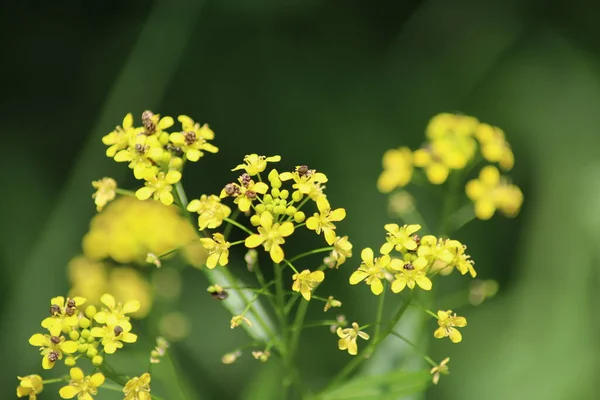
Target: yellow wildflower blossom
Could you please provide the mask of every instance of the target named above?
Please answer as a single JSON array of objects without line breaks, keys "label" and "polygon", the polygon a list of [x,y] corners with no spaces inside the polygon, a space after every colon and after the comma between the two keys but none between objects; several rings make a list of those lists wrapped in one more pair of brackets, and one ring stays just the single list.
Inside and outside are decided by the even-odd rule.
[{"label": "yellow wildflower blossom", "polygon": [[294,231],[294,227],[292,222],[285,222],[281,224],[277,223],[273,224],[273,217],[271,213],[266,211],[260,216],[260,226],[258,228],[258,234],[254,234],[245,239],[245,244],[247,248],[255,248],[262,244],[266,251],[270,252],[270,256],[274,262],[278,263],[282,261],[284,257],[284,253],[281,244],[285,243],[284,237],[290,236]]},{"label": "yellow wildflower blossom", "polygon": [[214,133],[206,124],[201,126],[200,124],[196,122],[186,115],[179,115],[177,119],[181,123],[183,132],[190,131],[194,132],[196,136],[200,137],[206,140],[214,140]]},{"label": "yellow wildflower blossom", "polygon": [[197,129],[185,130],[182,132],[175,132],[170,134],[170,141],[181,149],[185,155],[186,159],[193,162],[197,161],[204,155],[203,151],[214,153],[219,152],[217,147],[207,142],[207,139],[210,139],[214,138],[214,132],[209,128],[208,124],[204,124],[203,126]]},{"label": "yellow wildflower blossom", "polygon": [[389,193],[396,188],[405,186],[411,181],[413,172],[413,156],[411,150],[405,146],[398,149],[391,149],[386,152],[383,157],[383,168],[384,170],[379,177],[377,183],[378,190],[383,193]]},{"label": "yellow wildflower blossom", "polygon": [[65,298],[62,296],[58,296],[51,299],[50,312],[51,316],[46,318],[42,321],[41,326],[48,330],[51,336],[58,336],[62,332],[68,332],[74,327],[78,325],[77,307],[83,305],[86,301],[84,297]]},{"label": "yellow wildflower blossom", "polygon": [[356,322],[353,322],[351,328],[344,328],[338,327],[336,332],[339,338],[338,343],[338,348],[341,350],[347,350],[350,355],[358,355],[357,337],[360,337],[365,340],[369,340],[370,336],[366,333],[362,331],[360,331],[359,326]]},{"label": "yellow wildflower blossom", "polygon": [[148,137],[144,135],[139,135],[132,139],[128,148],[121,150],[114,155],[114,160],[118,162],[129,162],[129,168],[133,169],[136,179],[143,179],[147,169],[152,168],[153,164],[151,160],[148,157],[148,153],[151,148]]},{"label": "yellow wildflower blossom", "polygon": [[29,400],[36,400],[38,396],[35,396],[43,391],[43,381],[40,375],[29,375],[25,377],[16,377],[20,380],[19,385],[16,390],[17,397],[29,397]]},{"label": "yellow wildflower blossom", "polygon": [[29,342],[32,345],[40,348],[40,354],[43,356],[42,361],[42,367],[45,369],[53,369],[55,362],[63,358],[63,354],[71,354],[76,352],[78,348],[78,343],[69,340],[65,340],[65,336],[57,336],[45,334],[38,334],[31,335]]},{"label": "yellow wildflower blossom", "polygon": [[347,236],[341,237],[337,236],[335,239],[333,245],[334,248],[330,254],[332,262],[330,266],[332,268],[337,268],[346,262],[346,259],[352,257],[352,245]]},{"label": "yellow wildflower blossom", "polygon": [[243,323],[247,323],[245,324],[249,327],[252,327],[252,324],[250,320],[242,315],[236,315],[231,318],[230,324],[230,328],[232,329],[239,326]]},{"label": "yellow wildflower blossom", "polygon": [[514,165],[514,156],[509,144],[506,142],[504,133],[500,128],[491,126],[483,123],[476,128],[475,135],[479,142],[481,147],[481,152],[483,156],[487,161],[499,163],[504,170],[510,170]]},{"label": "yellow wildflower blossom", "polygon": [[222,198],[229,196],[234,198],[234,203],[237,204],[240,211],[245,212],[249,210],[253,202],[256,198],[258,194],[266,194],[269,188],[267,184],[263,182],[254,182],[248,173],[244,173],[238,178],[239,184],[233,182],[226,185],[222,190],[219,197]]},{"label": "yellow wildflower blossom", "polygon": [[456,327],[464,327],[468,324],[466,318],[457,316],[455,313],[453,315],[452,310],[443,311],[441,310],[437,312],[439,328],[434,332],[434,337],[439,339],[440,338],[449,337],[453,343],[458,343],[462,340],[462,336],[460,332]]},{"label": "yellow wildflower blossom", "polygon": [[393,269],[402,261],[396,259],[392,260],[390,256],[386,254],[378,258],[374,259],[374,254],[371,248],[364,248],[361,253],[362,262],[358,270],[357,270],[350,276],[349,280],[350,284],[355,285],[365,280],[366,284],[369,285],[373,294],[378,295],[382,293],[383,289],[383,284],[381,280],[385,278],[385,269],[393,263]]},{"label": "yellow wildflower blossom", "polygon": [[201,238],[200,241],[203,246],[208,252],[209,256],[206,262],[206,266],[210,269],[216,268],[217,264],[223,266],[227,265],[228,261],[229,253],[229,248],[231,244],[225,240],[223,234],[219,233],[214,233],[212,238]]},{"label": "yellow wildflower blossom", "polygon": [[436,385],[438,384],[440,377],[440,375],[448,375],[449,373],[449,369],[447,365],[450,360],[449,356],[443,360],[436,366],[431,369],[430,373],[433,375],[432,380],[433,384]]},{"label": "yellow wildflower blossom", "polygon": [[155,114],[149,110],[145,110],[142,114],[141,118],[144,129],[144,134],[148,136],[157,135],[161,133],[166,129],[170,128],[174,123],[173,117],[167,116],[161,118],[159,114]]},{"label": "yellow wildflower blossom", "polygon": [[443,162],[440,155],[436,154],[429,148],[424,148],[414,151],[414,165],[425,169],[426,174],[429,181],[434,184],[442,184],[447,180],[450,170]]},{"label": "yellow wildflower blossom", "polygon": [[433,140],[441,139],[450,136],[456,136],[469,137],[473,134],[479,123],[476,118],[464,115],[449,113],[440,113],[431,118],[426,129],[426,135],[428,139]]},{"label": "yellow wildflower blossom", "polygon": [[93,327],[90,332],[92,337],[101,338],[101,343],[103,346],[105,354],[113,354],[119,349],[123,347],[123,342],[128,343],[135,343],[137,340],[137,336],[129,331],[132,328],[128,321],[127,324],[119,325],[106,325],[102,327]]},{"label": "yellow wildflower blossom", "polygon": [[94,395],[98,394],[98,388],[104,383],[105,379],[104,375],[101,373],[96,373],[90,376],[85,376],[83,372],[80,368],[70,368],[70,377],[71,379],[69,385],[63,387],[58,391],[62,399],[73,399],[76,395],[78,400],[92,400]]},{"label": "yellow wildflower blossom", "polygon": [[267,362],[270,357],[271,354],[270,351],[266,350],[264,351],[252,351],[252,354],[255,359],[259,360],[264,363],[265,362]]},{"label": "yellow wildflower blossom", "polygon": [[467,274],[467,271],[474,279],[477,275],[477,274],[474,268],[474,261],[470,259],[470,256],[465,253],[467,247],[460,242],[456,240],[449,240],[446,242],[446,246],[450,251],[453,255],[452,260],[448,263],[448,267],[444,268],[442,271],[445,276],[450,273],[454,267],[463,275]]},{"label": "yellow wildflower blossom", "polygon": [[496,167],[489,165],[480,170],[479,178],[469,181],[466,186],[466,191],[467,195],[475,204],[475,214],[479,219],[486,220],[491,218],[497,209],[499,209],[509,216],[515,216],[518,212],[522,203],[523,195],[518,187],[509,184],[501,178],[499,171]]},{"label": "yellow wildflower blossom", "polygon": [[[237,166],[231,170],[234,171],[244,169],[250,176],[254,176],[262,172],[266,169],[268,162],[279,162],[282,158],[278,155],[268,157],[264,156],[260,156],[256,154],[252,154],[244,156],[244,163]],[[271,180],[271,175],[269,175],[269,180]]]},{"label": "yellow wildflower blossom", "polygon": [[342,306],[342,302],[336,299],[332,296],[329,296],[325,304],[323,311],[326,312],[331,308],[341,307]]},{"label": "yellow wildflower blossom", "polygon": [[421,229],[421,225],[415,224],[409,225],[405,225],[401,227],[397,224],[386,224],[384,227],[387,232],[387,242],[383,244],[380,250],[381,254],[388,254],[395,248],[397,252],[409,251],[413,251],[417,249],[418,243],[417,245],[418,236],[416,232]]},{"label": "yellow wildflower blossom", "polygon": [[137,128],[133,127],[133,117],[131,113],[128,113],[124,118],[122,122],[122,126],[117,126],[115,130],[104,136],[101,141],[105,144],[109,146],[106,151],[106,156],[113,158],[117,152],[128,147],[131,139],[143,131],[143,128]]},{"label": "yellow wildflower blossom", "polygon": [[420,238],[419,245],[417,252],[418,256],[427,259],[429,263],[432,263],[432,269],[435,270],[441,269],[451,262],[454,257],[453,252],[448,247],[447,240],[439,239],[437,237],[430,235],[426,235]]},{"label": "yellow wildflower blossom", "polygon": [[426,272],[425,270],[428,264],[427,259],[419,257],[411,261],[403,261],[399,273],[395,275],[395,279],[392,283],[391,290],[395,293],[401,292],[407,285],[410,289],[414,289],[415,284],[427,291],[432,289],[432,281],[426,276]]},{"label": "yellow wildflower blossom", "polygon": [[100,324],[105,324],[110,327],[120,326],[124,331],[128,331],[132,328],[127,315],[128,314],[134,313],[140,309],[140,302],[136,300],[127,301],[124,304],[118,303],[112,295],[106,293],[101,296],[101,302],[105,305],[107,309],[99,312],[94,315],[94,320]]},{"label": "yellow wildflower blossom", "polygon": [[309,301],[311,297],[312,290],[321,282],[323,281],[325,276],[323,271],[317,271],[311,272],[307,269],[295,274],[291,277],[294,281],[292,288],[293,291],[301,293],[305,300]]},{"label": "yellow wildflower blossom", "polygon": [[98,213],[111,201],[116,197],[116,192],[117,184],[115,180],[111,178],[106,177],[99,180],[92,182],[92,186],[97,190],[92,196],[95,202]]},{"label": "yellow wildflower blossom", "polygon": [[335,232],[335,226],[333,223],[344,219],[346,215],[345,209],[339,208],[331,211],[331,207],[326,197],[322,196],[317,199],[317,206],[320,213],[316,213],[311,217],[306,220],[306,227],[311,230],[314,230],[318,235],[323,232],[326,242],[331,246],[334,242],[336,237]]},{"label": "yellow wildflower blossom", "polygon": [[165,174],[164,172],[159,172],[156,174],[146,174],[145,178],[146,180],[145,187],[141,188],[136,191],[136,197],[140,200],[146,200],[153,196],[154,200],[160,200],[165,205],[171,205],[174,200],[173,196],[171,193],[172,189],[172,185],[180,181],[181,179],[181,172],[172,170]]},{"label": "yellow wildflower blossom", "polygon": [[229,217],[231,210],[227,205],[222,204],[220,198],[215,195],[202,195],[199,200],[195,199],[190,202],[187,207],[187,210],[191,212],[196,212],[199,214],[198,221],[199,228],[201,231],[207,228],[214,229],[220,226],[225,218]]},{"label": "yellow wildflower blossom", "polygon": [[284,172],[279,175],[280,181],[294,180],[293,188],[297,190],[303,195],[310,194],[314,189],[315,185],[328,182],[328,180],[325,174],[318,172],[314,169],[310,169],[305,165],[301,165],[296,167],[294,172]]},{"label": "yellow wildflower blossom", "polygon": [[144,373],[139,377],[135,377],[129,380],[125,385],[123,389],[123,393],[125,394],[124,400],[151,400],[150,389],[151,375],[148,373]]}]

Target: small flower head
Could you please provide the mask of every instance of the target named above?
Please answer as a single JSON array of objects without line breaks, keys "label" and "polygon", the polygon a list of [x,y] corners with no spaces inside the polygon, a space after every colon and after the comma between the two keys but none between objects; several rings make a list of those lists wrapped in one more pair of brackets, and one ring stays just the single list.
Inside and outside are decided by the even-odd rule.
[{"label": "small flower head", "polygon": [[106,309],[95,314],[93,319],[100,324],[105,324],[109,327],[114,327],[118,325],[125,331],[128,332],[131,330],[131,326],[128,315],[134,313],[140,309],[140,302],[136,300],[128,301],[123,304],[117,302],[115,298],[111,295],[106,293],[100,297],[101,302],[105,305]]},{"label": "small flower head", "polygon": [[83,372],[80,368],[70,368],[70,377],[71,379],[69,385],[61,388],[59,392],[62,399],[71,399],[77,396],[78,400],[92,400],[94,395],[98,394],[98,388],[104,383],[105,379],[104,375],[101,373],[96,373],[90,376],[85,376]]},{"label": "small flower head", "polygon": [[310,169],[305,165],[296,166],[295,172],[283,172],[278,176],[281,181],[294,180],[293,188],[297,190],[303,195],[307,195],[314,191],[319,185],[328,181],[328,179],[325,174],[318,172],[314,169]]},{"label": "small flower head", "polygon": [[316,213],[306,221],[306,227],[311,230],[314,230],[317,234],[321,234],[322,231],[326,241],[330,246],[334,243],[336,236],[334,222],[340,221],[344,219],[346,215],[345,209],[339,208],[331,211],[331,207],[326,197],[322,196],[317,199],[317,206],[320,213]]},{"label": "small flower head", "polygon": [[92,196],[95,202],[98,213],[111,201],[116,197],[116,192],[117,184],[115,180],[111,178],[106,177],[99,180],[92,182],[92,186],[97,190]]},{"label": "small flower head", "polygon": [[206,266],[210,269],[214,268],[218,265],[225,266],[228,262],[229,252],[229,248],[231,244],[225,240],[223,234],[219,233],[214,233],[212,238],[201,238],[200,241],[202,245],[208,252],[209,256],[206,262]]},{"label": "small flower head", "polygon": [[233,352],[225,354],[222,356],[221,361],[223,364],[233,364],[242,354],[242,352],[238,350],[238,351]]},{"label": "small flower head", "polygon": [[449,369],[448,365],[447,365],[450,360],[449,356],[443,360],[436,366],[431,369],[430,373],[433,375],[432,380],[433,384],[436,385],[438,384],[440,377],[440,375],[448,375],[449,373]]},{"label": "small flower head", "polygon": [[266,350],[264,351],[253,351],[252,354],[255,359],[259,360],[264,363],[265,362],[267,362],[270,357],[271,354],[270,351]]},{"label": "small flower head", "polygon": [[265,250],[269,252],[271,257],[274,262],[278,263],[282,261],[284,257],[284,252],[280,245],[286,242],[284,238],[290,236],[294,231],[294,227],[292,222],[285,222],[281,224],[277,223],[273,223],[273,217],[271,213],[266,211],[260,215],[260,225],[258,228],[258,234],[254,234],[245,239],[245,244],[247,248],[255,248],[262,244]]},{"label": "small flower head", "polygon": [[187,207],[187,210],[191,212],[196,212],[199,214],[198,221],[199,228],[201,231],[207,228],[214,229],[220,226],[225,218],[229,217],[231,210],[227,205],[222,204],[220,198],[215,195],[202,195],[199,200],[195,199],[190,202]]},{"label": "small flower head", "polygon": [[392,260],[389,255],[382,255],[381,257],[374,259],[374,254],[371,248],[364,248],[361,253],[362,262],[358,270],[357,270],[350,276],[349,281],[351,285],[358,284],[364,280],[371,288],[373,294],[378,295],[383,292],[383,285],[382,280],[385,276],[385,270],[390,264]]},{"label": "small flower head", "polygon": [[293,291],[301,293],[305,300],[310,300],[312,291],[319,283],[323,281],[325,276],[323,271],[317,271],[311,272],[307,269],[300,273],[296,273],[292,277],[294,281],[292,288]]},{"label": "small flower head", "polygon": [[123,347],[123,342],[128,343],[135,343],[137,340],[137,336],[129,331],[131,325],[125,326],[117,325],[111,326],[107,325],[102,327],[93,327],[90,332],[92,337],[101,338],[101,343],[103,346],[105,353],[109,354],[113,354],[119,349]]},{"label": "small flower head", "polygon": [[427,259],[419,257],[411,261],[404,260],[399,268],[399,273],[395,274],[395,279],[392,283],[391,289],[395,293],[401,292],[407,285],[411,290],[417,285],[422,289],[427,291],[432,289],[432,282],[426,275],[426,268],[428,264]]},{"label": "small flower head", "polygon": [[250,320],[242,315],[235,315],[237,316],[233,316],[230,322],[230,328],[232,329],[239,326],[243,323],[247,323],[245,324],[249,327],[253,326]]},{"label": "small flower head", "polygon": [[129,380],[126,384],[123,389],[123,393],[125,394],[124,400],[151,400],[150,387],[151,377],[149,373],[144,373],[139,377],[135,377]]},{"label": "small flower head", "polygon": [[346,259],[352,257],[352,245],[347,236],[339,237],[339,236],[335,238],[333,245],[334,248],[330,254],[330,256],[333,262],[331,268],[337,268],[346,262]]},{"label": "small flower head", "polygon": [[[183,131],[171,133],[169,140],[179,149],[184,153],[186,159],[193,162],[198,161],[204,154],[204,152],[217,153],[219,148],[206,141],[214,138],[214,133],[206,123],[200,127],[198,123],[194,123],[186,116],[179,116],[180,122],[183,122],[181,117],[187,124],[184,124]],[[188,122],[192,122],[191,126]]]},{"label": "small flower head", "polygon": [[259,194],[264,195],[269,189],[268,185],[263,182],[255,182],[248,173],[243,173],[238,179],[239,184],[234,182],[227,184],[222,190],[219,196],[221,198],[230,197],[234,197],[234,202],[243,213],[248,211]]},{"label": "small flower head", "polygon": [[475,132],[475,136],[479,141],[483,158],[490,162],[499,163],[503,170],[510,170],[514,165],[514,156],[510,146],[506,140],[504,132],[499,128],[482,123],[477,128]]},{"label": "small flower head", "polygon": [[244,156],[244,163],[236,166],[232,171],[241,170],[245,170],[250,176],[254,176],[264,171],[265,171],[268,162],[278,162],[282,159],[279,155],[267,157],[265,156],[260,156],[256,154],[252,154]]},{"label": "small flower head", "polygon": [[387,243],[381,246],[380,252],[383,254],[388,254],[395,248],[397,252],[416,251],[418,244],[415,235],[416,232],[421,229],[421,226],[417,224],[409,225],[405,225],[401,227],[397,224],[386,224],[385,229],[387,232]]},{"label": "small flower head", "polygon": [[43,391],[43,381],[40,375],[29,375],[24,377],[18,377],[19,381],[19,385],[16,390],[17,397],[29,397],[29,400],[36,400],[37,396],[35,396]]},{"label": "small flower head", "polygon": [[413,172],[413,158],[411,150],[406,147],[388,150],[383,157],[383,168],[384,170],[379,177],[377,184],[378,190],[383,193],[389,193],[396,188],[405,186],[411,181]]},{"label": "small flower head", "polygon": [[220,285],[215,284],[208,287],[207,291],[213,298],[219,300],[223,300],[227,299],[228,295],[228,292],[223,289]]},{"label": "small flower head", "polygon": [[356,322],[353,322],[351,328],[344,328],[338,327],[336,332],[339,338],[338,343],[338,348],[341,350],[347,350],[350,355],[357,355],[358,353],[357,337],[360,337],[365,340],[369,340],[370,336],[366,333],[362,331],[360,331],[359,326]]},{"label": "small flower head", "polygon": [[29,344],[40,348],[40,354],[43,356],[42,361],[42,367],[45,369],[52,369],[57,361],[63,358],[63,354],[71,354],[76,352],[78,348],[78,343],[70,340],[65,340],[65,336],[55,336],[40,334],[33,334],[29,340]]},{"label": "small flower head", "polygon": [[469,296],[468,294],[469,303],[476,306],[481,304],[487,299],[493,297],[497,294],[499,287],[498,282],[494,280],[485,280],[475,279],[471,284],[469,290]]},{"label": "small flower head", "polygon": [[336,316],[336,318],[335,323],[329,326],[331,334],[335,334],[338,328],[344,328],[348,326],[348,322],[344,314],[340,314]]},{"label": "small flower head", "polygon": [[325,304],[323,312],[324,311],[325,312],[329,310],[331,308],[337,307],[341,307],[342,306],[342,302],[338,300],[336,300],[333,296],[329,296]]},{"label": "small flower head", "polygon": [[52,336],[59,336],[61,332],[68,332],[74,327],[78,325],[78,307],[82,305],[86,302],[86,299],[82,297],[65,298],[62,296],[58,296],[51,299],[50,316],[44,319],[41,324]]},{"label": "small flower head", "polygon": [[466,186],[466,192],[468,197],[474,202],[475,214],[479,219],[486,220],[491,218],[497,209],[501,211],[506,215],[510,217],[516,216],[520,209],[523,199],[522,193],[517,186],[509,184],[506,180],[502,179],[498,170],[495,166],[488,165],[481,170],[478,179],[474,179],[468,182]]},{"label": "small flower head", "polygon": [[458,316],[450,310],[444,311],[441,310],[437,312],[439,328],[434,332],[434,337],[439,339],[440,338],[449,337],[453,343],[458,343],[462,341],[462,336],[460,332],[456,327],[464,327],[468,324],[466,318]]},{"label": "small flower head", "polygon": [[461,274],[464,275],[468,273],[474,278],[478,275],[474,268],[474,261],[465,252],[467,247],[460,242],[456,240],[447,240],[445,246],[450,252],[453,256],[447,267],[442,270],[442,274],[449,274],[454,268],[458,269]]},{"label": "small flower head", "polygon": [[141,188],[136,191],[136,197],[140,200],[148,200],[151,196],[156,200],[160,200],[165,205],[171,205],[174,200],[172,193],[172,185],[180,181],[181,179],[181,172],[173,170],[166,173],[162,172],[157,172],[149,168],[144,176],[146,180],[145,187]]},{"label": "small flower head", "polygon": [[161,358],[165,355],[167,350],[169,346],[169,342],[165,339],[162,337],[157,337],[156,342],[157,340],[157,344],[155,348],[151,351],[150,362],[151,364],[155,364],[159,363]]},{"label": "small flower head", "polygon": [[101,141],[110,147],[106,151],[106,155],[109,157],[114,157],[117,152],[127,148],[132,138],[143,131],[143,128],[137,128],[133,127],[133,117],[131,113],[128,113],[124,118],[122,122],[122,126],[117,126],[115,130],[104,136]]}]

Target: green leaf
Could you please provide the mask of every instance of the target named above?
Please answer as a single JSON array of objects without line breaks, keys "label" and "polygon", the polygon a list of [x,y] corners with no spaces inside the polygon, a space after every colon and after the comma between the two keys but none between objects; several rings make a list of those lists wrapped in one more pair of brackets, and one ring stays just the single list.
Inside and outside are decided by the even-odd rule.
[{"label": "green leaf", "polygon": [[428,387],[431,377],[427,371],[413,371],[397,370],[386,374],[366,376],[354,379],[347,383],[331,390],[317,397],[320,400],[347,400],[345,399],[366,400],[397,399],[406,396],[422,392]]}]

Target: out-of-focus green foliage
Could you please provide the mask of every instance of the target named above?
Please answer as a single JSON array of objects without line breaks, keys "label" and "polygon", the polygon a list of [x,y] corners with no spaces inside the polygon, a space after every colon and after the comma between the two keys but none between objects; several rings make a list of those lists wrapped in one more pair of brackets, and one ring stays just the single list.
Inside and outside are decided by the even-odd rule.
[{"label": "out-of-focus green foliage", "polygon": [[[346,208],[349,216],[341,224],[358,249],[379,244],[386,216],[386,198],[375,189],[384,150],[402,145],[419,146],[428,117],[443,111],[461,111],[503,128],[515,151],[516,165],[512,173],[525,195],[524,209],[515,221],[497,217],[488,222],[474,222],[456,236],[468,245],[482,277],[500,281],[499,295],[479,308],[471,308],[463,343],[453,346],[434,344],[431,350],[436,361],[451,356],[450,373],[425,395],[432,399],[594,399],[598,350],[595,289],[598,285],[599,210],[600,86],[598,7],[583,1],[444,1],[372,2],[226,1],[174,3],[161,0],[153,2],[20,2],[1,8],[0,27],[5,44],[0,80],[3,93],[0,166],[4,172],[0,212],[0,277],[2,281],[0,321],[4,342],[0,381],[3,398],[12,396],[17,376],[41,369],[35,349],[27,344],[50,297],[67,291],[66,262],[80,252],[80,241],[94,212],[90,180],[111,175],[126,187],[126,169],[106,158],[99,138],[117,125],[127,111],[137,115],[147,108],[167,114],[186,113],[212,126],[221,152],[186,172],[184,183],[193,196],[219,190],[230,178],[229,170],[247,153],[282,154],[288,169],[299,163],[317,166],[331,178],[327,188],[332,201]],[[192,319],[192,336],[172,348],[178,362],[165,375],[179,373],[188,387],[168,388],[166,380],[155,385],[170,392],[169,400],[183,398],[180,391],[197,393],[197,398],[265,398],[278,378],[276,364],[261,366],[249,356],[232,365],[219,364],[220,356],[246,340],[244,332],[228,331],[229,314],[208,297],[198,297],[208,284],[196,271],[186,271],[182,308]],[[301,366],[310,383],[320,388],[348,359],[326,330],[307,330],[300,349]],[[353,269],[349,267],[324,284],[358,320],[370,320],[375,299],[345,282]],[[441,198],[419,196],[421,212],[434,218]],[[152,343],[148,341],[128,363],[144,363]],[[388,363],[409,350],[390,343]],[[358,265],[357,253],[347,265]]]}]

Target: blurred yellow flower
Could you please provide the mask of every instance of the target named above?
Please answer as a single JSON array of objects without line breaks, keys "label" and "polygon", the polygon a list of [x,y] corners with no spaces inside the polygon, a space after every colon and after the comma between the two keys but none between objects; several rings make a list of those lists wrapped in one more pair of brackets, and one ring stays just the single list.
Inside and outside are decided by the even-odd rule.
[{"label": "blurred yellow flower", "polygon": [[339,338],[338,343],[338,348],[341,350],[347,350],[350,355],[358,355],[357,337],[360,337],[365,340],[369,340],[370,336],[366,333],[362,331],[360,331],[359,326],[356,322],[353,322],[351,328],[344,328],[338,327],[336,332]]},{"label": "blurred yellow flower", "polygon": [[149,373],[145,373],[138,377],[134,377],[129,380],[125,385],[123,389],[123,393],[125,394],[124,400],[151,400],[150,389],[151,376]]},{"label": "blurred yellow flower", "polygon": [[225,218],[229,217],[231,210],[228,206],[221,203],[221,199],[215,195],[202,195],[199,199],[195,199],[190,202],[187,207],[187,210],[191,212],[195,212],[199,214],[198,221],[199,228],[201,231],[207,228],[214,229],[220,226]]},{"label": "blurred yellow flower", "polygon": [[277,223],[273,223],[273,217],[270,212],[266,211],[260,216],[260,226],[258,228],[258,234],[254,234],[246,238],[245,243],[246,247],[251,248],[255,248],[262,244],[266,250],[270,253],[271,258],[274,262],[279,263],[284,259],[284,252],[280,245],[286,242],[284,238],[290,236],[294,231],[294,227],[292,222],[285,222],[281,224]]},{"label": "blurred yellow flower", "polygon": [[334,242],[336,237],[335,232],[336,226],[332,223],[343,220],[347,214],[344,208],[339,208],[331,211],[331,207],[326,197],[322,196],[316,200],[319,213],[316,213],[311,217],[306,220],[306,227],[311,230],[313,230],[318,234],[323,232],[326,242],[331,246]]},{"label": "blurred yellow flower", "polygon": [[455,313],[453,315],[452,310],[443,311],[441,310],[437,312],[439,328],[434,332],[434,337],[439,339],[440,338],[449,337],[453,343],[458,343],[462,340],[462,336],[460,332],[456,327],[464,327],[468,324],[466,318],[457,316]]},{"label": "blurred yellow flower", "polygon": [[510,170],[514,165],[514,157],[510,145],[506,142],[504,133],[500,128],[491,126],[487,124],[481,123],[476,130],[475,135],[479,142],[481,147],[481,151],[482,155],[487,161],[499,163],[503,170]]},{"label": "blurred yellow flower", "polygon": [[291,277],[294,281],[292,288],[293,291],[301,293],[305,300],[310,300],[312,291],[319,283],[323,281],[325,276],[323,271],[316,271],[312,272],[307,269],[295,274]]},{"label": "blurred yellow flower", "polygon": [[77,396],[78,400],[92,400],[94,395],[98,394],[98,388],[104,383],[105,379],[104,375],[101,373],[96,373],[91,376],[85,376],[83,372],[80,368],[70,368],[70,382],[68,386],[64,386],[58,391],[62,399],[70,399]]},{"label": "blurred yellow flower", "polygon": [[433,384],[436,385],[438,384],[440,377],[440,375],[448,375],[449,373],[449,368],[447,365],[450,360],[449,356],[443,360],[436,366],[431,369],[430,373],[433,375],[432,380]]},{"label": "blurred yellow flower", "polygon": [[[237,166],[231,170],[234,171],[244,169],[250,176],[254,176],[262,172],[266,169],[268,162],[279,162],[282,158],[278,155],[268,157],[264,156],[260,156],[256,154],[252,154],[244,156],[244,163]],[[269,180],[271,180],[271,174],[269,174]]]},{"label": "blurred yellow flower", "polygon": [[489,165],[480,170],[479,178],[469,181],[466,186],[466,191],[467,195],[475,204],[475,214],[479,219],[486,220],[492,218],[497,208],[506,215],[510,217],[514,216],[519,212],[523,199],[522,193],[518,187],[510,184],[501,178],[499,171],[496,167]]},{"label": "blurred yellow flower", "polygon": [[411,181],[413,172],[413,156],[411,150],[405,146],[398,149],[391,149],[386,152],[383,157],[383,168],[384,170],[379,177],[377,183],[378,190],[383,193],[388,193],[398,187],[402,187],[406,185]]},{"label": "blurred yellow flower", "polygon": [[214,233],[212,238],[201,238],[200,241],[209,254],[208,258],[206,262],[206,266],[210,269],[214,268],[218,265],[225,266],[228,262],[229,252],[229,248],[231,244],[225,240],[223,234],[219,233]]},{"label": "blurred yellow flower", "polygon": [[16,390],[17,397],[29,397],[29,400],[36,400],[38,396],[35,396],[43,391],[43,382],[41,376],[37,375],[29,375],[24,377],[16,377],[20,380],[19,385]]},{"label": "blurred yellow flower", "polygon": [[97,190],[92,196],[95,202],[98,213],[111,201],[116,197],[116,192],[117,184],[115,180],[111,178],[106,177],[99,180],[92,182],[92,186]]}]

